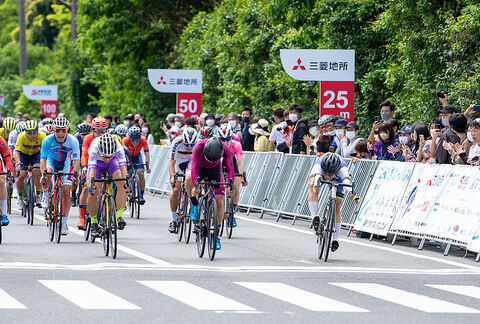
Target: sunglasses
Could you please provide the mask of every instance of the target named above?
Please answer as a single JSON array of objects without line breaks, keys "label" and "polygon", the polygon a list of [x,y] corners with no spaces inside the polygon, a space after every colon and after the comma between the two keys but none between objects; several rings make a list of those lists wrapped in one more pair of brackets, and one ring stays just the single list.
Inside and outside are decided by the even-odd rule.
[{"label": "sunglasses", "polygon": [[104,134],[108,131],[105,129],[94,129],[94,131],[93,129],[94,133],[99,134]]},{"label": "sunglasses", "polygon": [[27,131],[26,132],[27,135],[32,135],[37,134],[38,130],[29,130]]},{"label": "sunglasses", "polygon": [[139,142],[140,140],[140,138],[131,138],[130,140],[133,142]]},{"label": "sunglasses", "polygon": [[221,138],[221,141],[226,142],[230,141],[231,139],[231,137],[227,137],[229,138]]},{"label": "sunglasses", "polygon": [[194,147],[195,145],[195,143],[191,143],[193,144],[184,144],[184,146],[189,147]]},{"label": "sunglasses", "polygon": [[60,134],[58,133],[63,133],[63,134],[67,133],[67,129],[55,129],[55,133]]}]

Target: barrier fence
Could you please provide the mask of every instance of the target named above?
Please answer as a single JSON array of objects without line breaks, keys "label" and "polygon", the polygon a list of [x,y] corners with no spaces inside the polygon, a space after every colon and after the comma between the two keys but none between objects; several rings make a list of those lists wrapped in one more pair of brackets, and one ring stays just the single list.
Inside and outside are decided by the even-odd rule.
[{"label": "barrier fence", "polygon": [[[341,209],[342,225],[355,230],[382,236],[393,235],[393,245],[398,235],[420,239],[419,249],[422,249],[426,241],[445,243],[444,255],[447,255],[452,245],[477,253],[477,262],[480,258],[480,204],[474,204],[480,188],[480,169],[469,166],[433,165],[388,161],[359,160],[355,163],[346,158],[347,166],[355,184],[355,189],[360,199],[360,203],[357,207],[352,200],[346,198]],[[281,218],[291,218],[293,224],[298,220],[311,221],[307,200],[309,174],[316,160],[315,156],[296,155],[273,152],[264,153],[244,152],[245,169],[247,174],[248,186],[241,187],[239,205],[247,209],[247,213],[258,210],[261,219],[266,214],[275,215],[277,221]],[[152,172],[146,176],[146,189],[156,193],[171,193],[168,168],[170,155],[170,147],[152,146],[150,150]],[[319,191],[319,212],[325,204],[328,195],[326,185]]]}]

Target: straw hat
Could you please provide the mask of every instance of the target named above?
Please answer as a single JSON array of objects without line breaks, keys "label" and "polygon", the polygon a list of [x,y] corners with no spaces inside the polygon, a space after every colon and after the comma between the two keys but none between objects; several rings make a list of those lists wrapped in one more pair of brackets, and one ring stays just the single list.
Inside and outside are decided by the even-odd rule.
[{"label": "straw hat", "polygon": [[254,132],[260,134],[260,135],[269,136],[270,134],[268,128],[268,121],[264,119],[260,119],[258,122],[258,123],[252,125],[252,128]]}]

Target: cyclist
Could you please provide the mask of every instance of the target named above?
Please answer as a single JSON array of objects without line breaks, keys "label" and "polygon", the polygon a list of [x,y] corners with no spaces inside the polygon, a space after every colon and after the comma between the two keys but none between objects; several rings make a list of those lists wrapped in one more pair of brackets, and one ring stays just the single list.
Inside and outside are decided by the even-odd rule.
[{"label": "cyclist", "polygon": [[[2,226],[7,226],[10,222],[7,216],[7,200],[6,179],[6,175],[0,175],[0,204],[1,214],[0,221]],[[2,163],[0,163],[0,172],[5,172],[3,165],[13,174],[14,169],[13,168],[11,153],[8,147],[7,143],[4,139],[0,137],[0,154],[2,159]]]},{"label": "cyclist", "polygon": [[[111,134],[105,134],[93,140],[89,150],[87,186],[89,194],[88,199],[88,209],[92,224],[92,235],[98,236],[100,230],[98,226],[97,214],[98,208],[98,186],[94,185],[91,180],[92,178],[99,179],[102,177],[102,172],[105,171],[114,178],[126,177],[126,164],[123,147],[120,144]],[[126,225],[123,215],[124,208],[126,204],[126,182],[121,182],[117,181],[117,191],[115,199],[116,208],[116,217],[119,231],[123,229]]]},{"label": "cyclist", "polygon": [[13,117],[6,117],[3,122],[3,126],[5,127],[0,128],[0,137],[1,137],[7,141],[8,141],[10,132],[14,130],[15,128],[16,121],[15,120]]},{"label": "cyclist", "polygon": [[[192,156],[191,167],[187,172],[185,183],[187,192],[190,197],[192,206],[190,216],[192,220],[198,219],[198,201],[196,196],[201,193],[199,189],[195,190],[195,185],[198,178],[203,179],[207,178],[219,182],[223,182],[223,177],[221,168],[222,162],[222,157],[228,173],[228,182],[233,182],[234,178],[234,171],[232,155],[226,144],[222,142],[216,137],[208,139],[202,139],[195,145]],[[224,188],[219,186],[215,190],[215,198],[217,205],[217,218],[220,225],[224,217]],[[221,249],[220,239],[217,237],[216,248],[217,250]],[[226,191],[230,197],[234,194],[229,186]]]},{"label": "cyclist", "polygon": [[52,124],[48,124],[44,126],[43,131],[46,135],[54,134],[53,133],[53,126]]},{"label": "cyclist", "polygon": [[122,141],[125,138],[128,132],[128,127],[123,124],[119,124],[115,129],[116,130],[116,134],[122,138]]},{"label": "cyclist", "polygon": [[201,132],[200,136],[202,140],[203,139],[207,139],[213,137],[214,133],[213,129],[209,127],[205,127]]},{"label": "cyclist", "polygon": [[40,123],[39,121],[39,126],[40,130],[46,133],[47,134],[49,132],[47,128],[48,125],[52,125],[53,121],[53,119],[51,118],[44,118]]},{"label": "cyclist", "polygon": [[[321,184],[320,180],[334,181],[345,184],[351,184],[349,172],[346,164],[342,157],[338,154],[329,152],[318,158],[315,163],[310,174],[309,187],[309,193],[308,200],[310,212],[313,219],[312,221],[315,232],[317,232],[320,224],[320,218],[318,215],[318,192],[315,191]],[[339,246],[338,238],[341,227],[341,207],[344,197],[344,191],[349,193],[351,199],[355,200],[355,203],[358,204],[358,197],[352,194],[352,188],[340,186],[337,190],[336,195],[335,226],[331,250],[333,252],[337,250]]]},{"label": "cyclist", "polygon": [[[48,136],[42,143],[40,169],[42,174],[44,174],[43,181],[43,188],[42,207],[47,209],[50,197],[48,189],[51,183],[52,175],[45,175],[43,171],[47,170],[48,172],[59,171],[66,173],[71,173],[74,171],[78,173],[80,165],[80,151],[78,141],[73,135],[67,133],[70,125],[69,121],[63,117],[58,117],[53,121],[54,134]],[[72,175],[66,175],[61,178],[62,190],[62,198],[64,209],[64,214],[62,222],[62,235],[68,235],[68,217],[71,205],[70,195],[72,186]],[[71,164],[72,160],[74,164],[72,169]]]},{"label": "cyclist", "polygon": [[[25,131],[20,134],[17,139],[14,155],[16,163],[15,167],[18,174],[18,179],[17,186],[19,194],[19,209],[23,209],[23,199],[22,201],[23,193],[24,181],[27,175],[27,167],[30,166],[38,167],[40,163],[40,153],[41,145],[46,136],[45,133],[38,130],[38,122],[35,120],[27,120],[25,127]],[[41,174],[39,169],[32,169],[33,180],[35,184],[36,193],[35,194],[35,203],[37,207],[41,207],[40,195],[41,191],[41,185],[40,180]]]},{"label": "cyclist", "polygon": [[[86,179],[88,168],[89,149],[92,142],[95,138],[99,137],[107,132],[108,122],[105,118],[101,117],[95,117],[92,121],[91,125],[92,133],[85,136],[84,139],[82,148],[81,163],[82,172],[81,173],[82,181],[85,181]],[[80,229],[85,229],[85,217],[87,209],[88,187],[84,186],[81,193],[79,201],[79,207],[80,217],[79,222],[76,227]]]},{"label": "cyclist", "polygon": [[14,156],[14,151],[18,137],[19,134],[25,131],[25,124],[27,124],[23,121],[19,121],[21,122],[16,123],[15,130],[13,130],[10,134],[8,141],[8,146],[10,150],[12,157]]},{"label": "cyclist", "polygon": [[123,139],[124,144],[130,152],[130,156],[132,161],[135,165],[139,179],[140,193],[139,202],[142,206],[145,202],[144,195],[145,183],[144,170],[143,161],[141,153],[142,149],[144,151],[146,159],[146,172],[150,173],[149,165],[150,161],[149,147],[145,138],[141,136],[141,129],[137,126],[133,126],[128,129],[128,136]]},{"label": "cyclist", "polygon": [[170,233],[177,233],[177,216],[176,212],[179,204],[181,186],[181,182],[177,181],[174,186],[174,176],[176,172],[183,174],[185,174],[185,170],[191,165],[192,153],[194,147],[198,139],[198,132],[192,128],[186,128],[181,137],[175,138],[172,143],[171,156],[169,166],[170,181],[172,188],[172,194],[170,197],[170,204],[172,219],[169,228]]},{"label": "cyclist", "polygon": [[[244,186],[248,184],[246,180],[244,161],[241,143],[233,139],[233,132],[231,126],[227,124],[223,124],[219,129],[217,134],[220,139],[226,144],[232,154],[234,170],[235,170],[235,174],[243,174],[243,176],[235,176],[234,185],[234,198],[233,196],[234,212],[236,209],[238,204],[240,192],[240,183]],[[234,216],[232,220],[227,219],[227,223],[228,222],[232,221],[232,226],[236,228],[237,224]]]},{"label": "cyclist", "polygon": [[[77,140],[79,144],[79,148],[80,154],[82,151],[83,141],[86,136],[91,133],[91,125],[87,123],[82,123],[78,125],[77,126],[77,132],[74,136]],[[72,206],[75,206],[77,202],[76,199],[76,195],[78,184],[78,182],[74,182],[72,185],[72,199],[71,197],[72,202]]]}]

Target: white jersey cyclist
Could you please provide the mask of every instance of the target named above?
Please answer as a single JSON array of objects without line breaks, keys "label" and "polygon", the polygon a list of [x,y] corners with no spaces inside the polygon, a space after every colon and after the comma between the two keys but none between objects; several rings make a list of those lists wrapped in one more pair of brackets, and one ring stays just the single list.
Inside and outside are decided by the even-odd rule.
[{"label": "white jersey cyclist", "polygon": [[185,170],[186,170],[191,166],[192,152],[187,151],[186,146],[183,141],[183,137],[178,137],[173,140],[171,147],[171,152],[170,159],[175,161],[175,172],[179,172],[183,174]]}]

